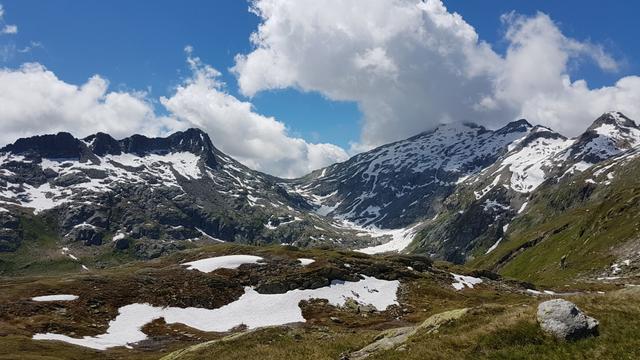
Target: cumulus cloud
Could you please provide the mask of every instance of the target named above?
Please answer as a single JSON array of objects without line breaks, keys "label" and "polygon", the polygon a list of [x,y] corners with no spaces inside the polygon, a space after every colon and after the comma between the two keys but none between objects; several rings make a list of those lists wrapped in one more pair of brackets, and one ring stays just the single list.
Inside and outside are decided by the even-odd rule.
[{"label": "cumulus cloud", "polygon": [[593,90],[582,80],[572,80],[569,74],[571,67],[587,58],[605,71],[617,71],[619,64],[598,45],[566,37],[547,15],[540,13],[528,18],[510,13],[502,17],[506,26],[505,41],[509,44],[505,55],[495,52],[459,14],[449,12],[440,0],[327,0],[320,2],[313,0],[284,1],[280,0],[252,0],[251,9],[262,21],[250,38],[255,48],[250,53],[237,56],[234,69],[241,91],[249,97],[261,91],[291,87],[306,91],[319,92],[330,99],[356,102],[365,117],[359,141],[352,150],[357,151],[412,135],[442,122],[472,121],[491,126],[497,126],[519,117],[525,117],[536,123],[552,126],[574,136],[599,114],[610,109],[618,109],[636,117],[640,117],[640,104],[636,101],[638,92],[636,76],[622,79],[613,86]]},{"label": "cumulus cloud", "polygon": [[192,48],[187,46],[188,62],[194,75],[178,87],[171,97],[161,97],[161,102],[178,120],[206,130],[212,137],[215,144],[227,153],[252,168],[287,177],[301,176],[313,170],[347,158],[346,151],[332,144],[313,144],[289,135],[285,124],[272,117],[267,117],[255,112],[251,103],[240,100],[224,91],[225,84],[219,80],[220,73],[191,55]]},{"label": "cumulus cloud", "polygon": [[585,80],[572,80],[568,72],[572,60],[591,59],[605,71],[614,71],[620,65],[599,46],[588,42],[580,42],[563,35],[548,15],[540,13],[530,18],[511,14],[502,18],[508,27],[506,38],[510,44],[503,61],[503,66],[495,79],[493,95],[488,101],[493,106],[513,110],[517,116],[528,118],[535,122],[543,124],[570,135],[575,135],[582,131],[595,117],[608,110],[620,110],[640,121],[640,89],[638,85],[639,77],[632,76],[620,79],[615,85],[594,89],[590,88]]},{"label": "cumulus cloud", "polygon": [[188,61],[193,73],[170,97],[161,97],[160,102],[170,114],[166,116],[158,115],[152,102],[144,92],[125,92],[109,91],[108,80],[96,75],[79,86],[68,83],[60,79],[51,71],[36,63],[25,64],[18,69],[0,69],[0,144],[7,144],[20,137],[68,130],[78,136],[84,136],[100,131],[108,133],[118,138],[138,133],[154,136],[163,135],[190,127],[199,127],[208,132],[218,148],[251,167],[276,175],[290,177],[303,175],[312,170],[346,159],[346,152],[335,145],[308,143],[302,139],[289,136],[285,125],[273,118],[255,113],[250,103],[241,101],[224,91],[224,84],[219,81],[220,73],[189,54]]},{"label": "cumulus cloud", "polygon": [[92,77],[80,86],[67,83],[57,77],[54,73],[37,63],[27,63],[16,69],[0,69],[0,122],[2,130],[0,134],[0,143],[6,144],[22,136],[63,131],[72,131],[79,137],[100,131],[106,132],[118,137],[128,136],[134,133],[142,133],[150,135],[157,135],[168,129],[176,128],[177,121],[167,117],[156,117],[152,104],[145,98],[146,94],[142,92],[120,92],[108,91],[108,81],[97,75]]}]

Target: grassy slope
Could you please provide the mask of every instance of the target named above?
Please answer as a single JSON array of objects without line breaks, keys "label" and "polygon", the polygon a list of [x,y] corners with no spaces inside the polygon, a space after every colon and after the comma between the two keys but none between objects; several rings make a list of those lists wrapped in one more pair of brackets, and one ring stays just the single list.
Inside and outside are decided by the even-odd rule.
[{"label": "grassy slope", "polygon": [[[443,327],[436,334],[419,333],[398,349],[388,350],[369,358],[374,359],[529,359],[582,359],[586,358],[609,359],[632,359],[640,357],[640,304],[640,292],[631,290],[623,290],[604,295],[584,295],[571,298],[585,311],[599,319],[601,323],[600,336],[570,343],[560,342],[544,334],[535,321],[535,301],[522,301],[499,305],[487,305],[474,308],[467,316]],[[354,332],[330,331],[309,328],[297,329],[276,328],[262,330],[234,340],[212,344],[190,352],[175,359],[188,360],[213,358],[224,359],[244,359],[249,358],[272,359],[337,359],[342,354],[352,352],[371,342],[374,336],[371,331]]]},{"label": "grassy slope", "polygon": [[[524,280],[549,285],[560,285],[586,275],[592,275],[607,268],[615,259],[613,251],[628,241],[637,239],[638,229],[640,222],[640,171],[637,167],[640,161],[636,160],[617,171],[610,185],[604,185],[602,178],[599,185],[593,185],[584,181],[593,177],[591,172],[577,175],[556,185],[547,185],[538,192],[530,203],[528,212],[514,221],[506,238],[497,249],[488,255],[478,254],[477,258],[469,263],[470,266],[498,270],[502,274]],[[566,266],[561,269],[559,260],[566,255]],[[527,242],[537,241],[536,246],[526,247]],[[505,262],[505,257],[510,254],[514,254]]]},{"label": "grassy slope", "polygon": [[0,276],[7,275],[23,275],[45,273],[66,272],[76,270],[80,268],[79,264],[68,257],[59,256],[59,246],[57,245],[58,237],[55,231],[55,222],[50,219],[23,213],[20,217],[21,225],[24,232],[24,238],[19,248],[14,252],[0,253]]},{"label": "grassy slope", "polygon": [[545,335],[535,321],[535,307],[528,305],[507,307],[501,306],[490,306],[474,310],[470,315],[442,329],[439,333],[414,337],[407,345],[404,351],[388,351],[371,359],[555,359],[634,359],[640,356],[640,340],[637,336],[640,332],[640,306],[638,302],[640,294],[636,291],[623,290],[602,296],[594,295],[586,295],[570,298],[585,311],[599,319],[601,323],[600,336],[571,343],[559,342]]}]

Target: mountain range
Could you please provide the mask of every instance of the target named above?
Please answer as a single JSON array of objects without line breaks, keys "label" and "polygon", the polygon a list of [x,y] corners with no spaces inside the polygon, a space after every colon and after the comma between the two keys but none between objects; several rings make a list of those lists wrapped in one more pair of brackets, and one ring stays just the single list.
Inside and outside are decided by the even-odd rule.
[{"label": "mountain range", "polygon": [[[282,179],[249,169],[215,147],[207,134],[195,128],[159,139],[136,135],[118,140],[101,132],[79,140],[67,132],[19,139],[0,150],[0,252],[15,253],[26,247],[33,256],[45,256],[41,248],[45,242],[51,251],[71,248],[98,258],[114,253],[138,259],[149,259],[203,243],[230,242],[259,245],[280,243],[304,247],[331,247],[355,249],[370,253],[397,251],[423,254],[457,263],[471,263],[490,270],[512,274],[527,273],[533,280],[552,276],[560,261],[578,274],[610,274],[609,265],[629,255],[625,248],[635,248],[636,199],[640,199],[636,170],[640,139],[640,127],[620,112],[603,113],[582,135],[570,139],[545,127],[518,120],[494,131],[471,123],[444,124],[410,138],[370,150],[297,179]],[[0,269],[15,269],[17,264],[0,259]]]}]

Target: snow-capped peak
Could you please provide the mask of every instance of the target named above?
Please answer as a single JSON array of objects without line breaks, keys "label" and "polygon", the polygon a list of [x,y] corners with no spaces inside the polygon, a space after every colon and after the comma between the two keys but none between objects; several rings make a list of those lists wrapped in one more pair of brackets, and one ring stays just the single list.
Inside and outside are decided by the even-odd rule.
[{"label": "snow-capped peak", "polygon": [[576,162],[583,161],[589,164],[593,164],[609,158],[637,146],[640,142],[640,129],[635,122],[619,112],[609,112],[604,114],[594,121],[587,131],[577,138],[575,143],[569,150],[568,157]]}]

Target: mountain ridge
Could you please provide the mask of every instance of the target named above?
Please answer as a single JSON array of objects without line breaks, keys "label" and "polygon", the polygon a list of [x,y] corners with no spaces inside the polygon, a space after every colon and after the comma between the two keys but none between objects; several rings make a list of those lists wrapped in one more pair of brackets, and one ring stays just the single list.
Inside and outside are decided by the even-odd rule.
[{"label": "mountain ridge", "polygon": [[[547,183],[560,181],[614,156],[619,156],[640,144],[640,129],[633,121],[617,111],[602,114],[581,136],[570,139],[548,128],[520,119],[494,130],[467,123],[444,124],[406,139],[382,146],[296,179],[283,179],[251,170],[217,149],[205,131],[194,128],[158,138],[134,135],[118,140],[106,133],[98,133],[79,139],[66,132],[20,139],[0,149],[0,198],[4,210],[32,206],[37,214],[54,209],[61,243],[131,249],[140,257],[154,257],[184,246],[197,239],[208,241],[236,241],[253,244],[284,243],[302,246],[335,246],[368,251],[411,251],[461,263],[476,257],[482,252],[491,253],[504,242],[511,222],[525,213],[533,195]],[[20,229],[16,228],[10,239],[19,246]],[[16,224],[16,217],[6,219],[6,224]]]}]

